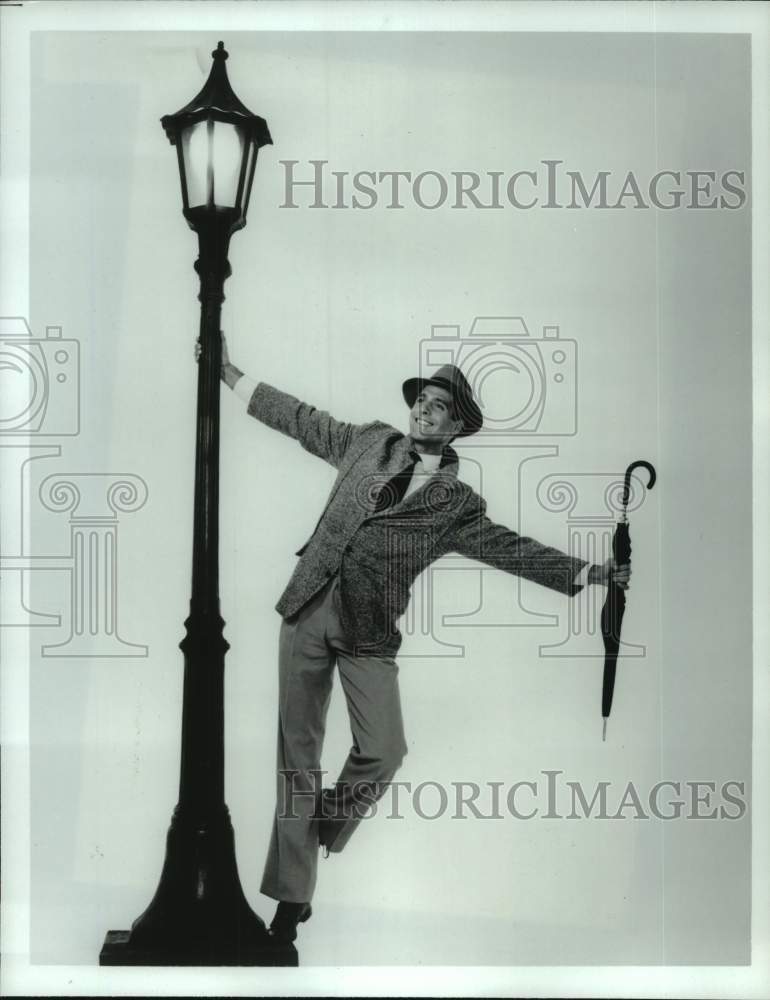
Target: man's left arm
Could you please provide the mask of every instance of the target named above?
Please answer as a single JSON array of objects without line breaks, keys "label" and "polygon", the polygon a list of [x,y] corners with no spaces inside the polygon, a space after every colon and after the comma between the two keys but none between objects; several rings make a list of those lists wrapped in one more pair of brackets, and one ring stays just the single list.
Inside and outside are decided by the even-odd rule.
[{"label": "man's left arm", "polygon": [[[486,514],[486,502],[481,500],[455,528],[450,546],[451,550],[509,573],[519,576],[570,596],[577,594],[588,583],[607,584],[613,563],[611,559],[602,566],[591,564],[581,558],[570,556],[560,550],[542,543],[531,537],[520,535],[504,525],[492,521]],[[625,567],[615,567],[619,584],[625,587],[629,573]]]}]

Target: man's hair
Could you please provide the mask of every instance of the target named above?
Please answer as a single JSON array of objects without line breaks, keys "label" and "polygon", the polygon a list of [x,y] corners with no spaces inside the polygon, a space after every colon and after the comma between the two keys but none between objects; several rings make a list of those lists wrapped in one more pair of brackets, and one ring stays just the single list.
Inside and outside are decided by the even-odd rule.
[{"label": "man's hair", "polygon": [[[462,416],[458,411],[458,406],[454,395],[451,395],[450,415],[453,420],[462,420]],[[459,432],[453,436],[448,443],[450,446],[459,435],[460,437],[460,432]]]}]

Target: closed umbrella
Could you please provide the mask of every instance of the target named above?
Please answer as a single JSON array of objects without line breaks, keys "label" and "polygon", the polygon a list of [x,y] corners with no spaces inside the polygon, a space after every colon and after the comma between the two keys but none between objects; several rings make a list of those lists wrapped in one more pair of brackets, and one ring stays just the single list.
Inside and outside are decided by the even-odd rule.
[{"label": "closed umbrella", "polygon": [[[620,632],[626,604],[626,598],[623,588],[614,582],[610,574],[607,596],[601,614],[601,626],[605,649],[602,695],[602,711],[603,723],[602,740],[606,739],[607,721],[611,711],[615,682],[617,659],[620,642]],[[631,475],[636,468],[645,468],[649,475],[648,489],[652,489],[656,481],[656,473],[654,468],[648,461],[640,460],[629,465],[625,474],[622,498],[622,514],[613,537],[613,557],[617,566],[630,562],[631,546],[627,509],[629,499]]]}]

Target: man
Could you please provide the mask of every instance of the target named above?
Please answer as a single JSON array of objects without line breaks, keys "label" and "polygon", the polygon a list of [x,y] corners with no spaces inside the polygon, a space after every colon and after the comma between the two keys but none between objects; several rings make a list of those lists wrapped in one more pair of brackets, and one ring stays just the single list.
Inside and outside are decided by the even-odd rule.
[{"label": "man", "polygon": [[[263,382],[256,383],[230,362],[224,335],[221,378],[245,402],[248,414],[298,441],[303,448],[337,468],[338,476],[314,532],[298,552],[300,560],[276,607],[283,617],[280,634],[277,804],[261,891],[279,902],[269,931],[278,942],[294,941],[298,924],[310,917],[319,847],[338,854],[351,836],[367,806],[383,795],[407,751],[402,722],[395,657],[402,640],[396,623],[406,609],[414,579],[440,556],[454,551],[572,596],[587,584],[607,584],[611,575],[625,590],[631,566],[590,565],[489,520],[485,501],[457,477],[458,458],[450,442],[480,431],[484,420],[469,385],[457,366],[445,365],[431,377],[407,379],[401,391],[410,410],[408,435],[379,420],[359,425],[343,422]],[[333,790],[319,788],[321,750],[335,664],[345,693],[354,743]]]}]

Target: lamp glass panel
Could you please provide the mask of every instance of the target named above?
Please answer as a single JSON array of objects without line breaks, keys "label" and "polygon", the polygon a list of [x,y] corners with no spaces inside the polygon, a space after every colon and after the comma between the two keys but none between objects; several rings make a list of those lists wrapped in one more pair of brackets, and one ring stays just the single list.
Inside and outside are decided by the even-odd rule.
[{"label": "lamp glass panel", "polygon": [[255,141],[250,141],[248,152],[248,159],[244,176],[243,213],[245,215],[248,209],[249,201],[253,179],[254,162],[257,156],[258,148]]},{"label": "lamp glass panel", "polygon": [[208,200],[207,178],[208,172],[208,152],[207,121],[202,121],[184,129],[181,134],[183,159],[188,196],[188,204],[190,208],[206,205]]},{"label": "lamp glass panel", "polygon": [[244,147],[244,136],[238,127],[230,123],[214,122],[211,149],[214,184],[213,200],[216,205],[222,207],[235,207],[242,159],[246,151]]},{"label": "lamp glass panel", "polygon": [[184,167],[187,186],[189,208],[204,207],[211,204],[221,207],[235,207],[242,158],[247,152],[243,132],[235,125],[209,119],[197,123],[183,130],[181,136]]}]

